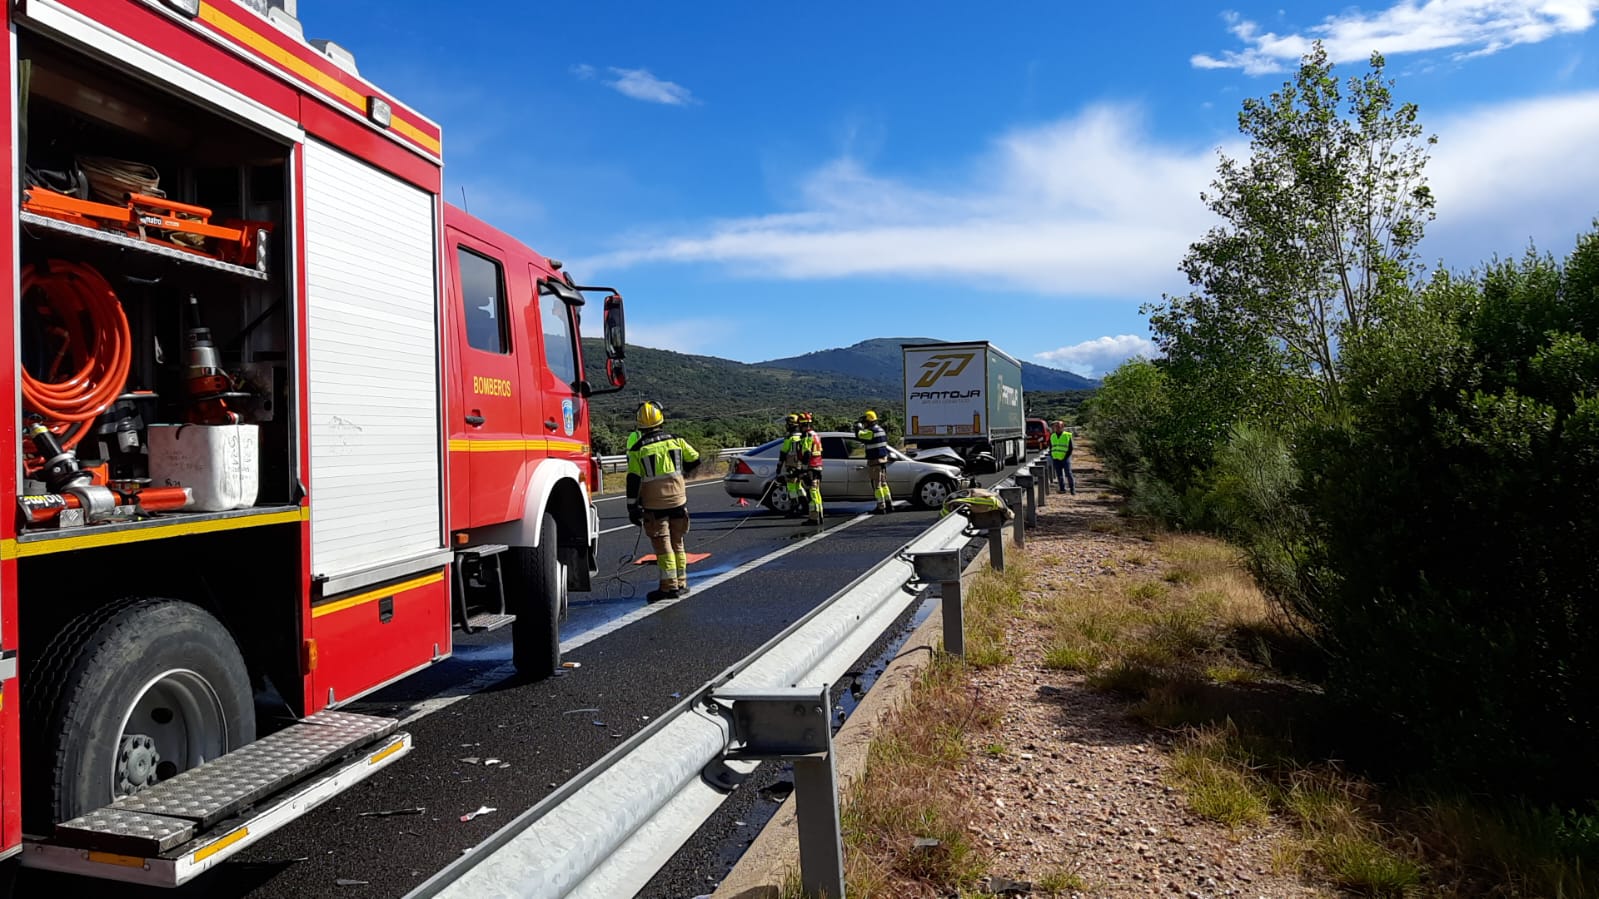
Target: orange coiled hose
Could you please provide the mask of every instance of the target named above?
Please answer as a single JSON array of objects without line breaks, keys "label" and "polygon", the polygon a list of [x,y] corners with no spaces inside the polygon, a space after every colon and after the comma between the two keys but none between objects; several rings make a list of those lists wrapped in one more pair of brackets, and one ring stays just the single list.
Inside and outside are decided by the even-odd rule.
[{"label": "orange coiled hose", "polygon": [[[45,301],[40,310],[50,333],[63,339],[44,378],[22,369],[22,397],[24,410],[44,418],[47,426],[58,435],[71,431],[63,441],[63,448],[73,448],[89,430],[83,426],[106,411],[125,387],[131,363],[131,335],[126,314],[108,282],[91,266],[51,259],[37,269],[30,263],[21,270],[21,286],[25,303],[36,289]],[[70,370],[63,378],[63,367]]]}]

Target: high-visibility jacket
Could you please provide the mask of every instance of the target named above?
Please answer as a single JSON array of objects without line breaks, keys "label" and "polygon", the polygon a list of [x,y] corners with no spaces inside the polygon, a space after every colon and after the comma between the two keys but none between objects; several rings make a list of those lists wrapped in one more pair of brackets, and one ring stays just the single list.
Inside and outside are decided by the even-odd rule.
[{"label": "high-visibility jacket", "polygon": [[821,439],[812,429],[801,433],[789,435],[782,444],[781,455],[785,462],[802,468],[807,467],[818,472],[823,468]]},{"label": "high-visibility jacket", "polygon": [[628,452],[628,472],[627,495],[629,502],[638,501],[646,509],[662,510],[676,508],[686,504],[686,477],[700,464],[700,453],[686,441],[661,429],[642,436]]},{"label": "high-visibility jacket", "polygon": [[865,456],[868,461],[879,463],[886,461],[888,457],[888,444],[886,432],[878,422],[865,423],[857,433],[857,437],[865,443]]},{"label": "high-visibility jacket", "polygon": [[1063,460],[1070,456],[1072,451],[1072,434],[1068,431],[1063,431],[1059,433],[1051,433],[1049,440],[1052,459]]}]

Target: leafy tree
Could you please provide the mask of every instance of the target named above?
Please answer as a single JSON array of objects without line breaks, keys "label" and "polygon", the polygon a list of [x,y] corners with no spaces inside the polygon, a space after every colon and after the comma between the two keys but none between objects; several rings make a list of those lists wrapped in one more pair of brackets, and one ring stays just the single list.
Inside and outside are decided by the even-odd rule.
[{"label": "leafy tree", "polygon": [[1295,78],[1265,99],[1247,99],[1239,116],[1239,130],[1250,138],[1250,157],[1241,161],[1223,155],[1211,190],[1201,197],[1222,222],[1192,247],[1180,266],[1197,292],[1148,307],[1159,344],[1171,366],[1192,368],[1191,382],[1213,404],[1223,427],[1235,419],[1276,411],[1300,418],[1313,412],[1296,381],[1308,381],[1321,408],[1336,411],[1342,406],[1338,350],[1383,317],[1386,304],[1405,295],[1420,266],[1415,252],[1435,203],[1422,175],[1432,137],[1423,138],[1414,103],[1395,104],[1381,54],[1372,54],[1369,71],[1341,86],[1319,41],[1303,60]]}]

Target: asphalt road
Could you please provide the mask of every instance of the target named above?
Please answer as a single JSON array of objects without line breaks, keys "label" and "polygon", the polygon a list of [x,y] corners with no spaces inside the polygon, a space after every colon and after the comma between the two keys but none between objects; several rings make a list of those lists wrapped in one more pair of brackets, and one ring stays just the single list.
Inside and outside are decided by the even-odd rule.
[{"label": "asphalt road", "polygon": [[[160,891],[25,872],[18,881],[18,896],[215,897],[396,897],[402,895],[555,789],[693,690],[750,652],[931,524],[937,512],[903,509],[890,516],[867,516],[871,503],[832,503],[824,530],[737,503],[713,480],[688,490],[693,518],[687,549],[712,555],[690,568],[691,596],[676,602],[647,605],[642,597],[657,581],[654,563],[630,564],[628,558],[651,551],[628,523],[621,498],[601,498],[600,579],[591,593],[573,594],[571,614],[562,631],[564,658],[581,666],[541,682],[527,683],[510,676],[509,628],[485,634],[459,635],[452,657],[348,708],[401,717],[416,743],[409,755],[180,891]],[[423,812],[376,818],[363,813],[417,808]],[[482,807],[496,809],[469,822],[459,818]],[[501,759],[494,768],[462,760]]]}]

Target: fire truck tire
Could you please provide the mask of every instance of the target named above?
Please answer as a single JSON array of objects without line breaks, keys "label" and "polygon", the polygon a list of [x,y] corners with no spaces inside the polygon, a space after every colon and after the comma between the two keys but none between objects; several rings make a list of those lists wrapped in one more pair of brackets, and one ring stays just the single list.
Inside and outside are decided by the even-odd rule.
[{"label": "fire truck tire", "polygon": [[533,547],[513,547],[507,552],[511,557],[509,585],[516,614],[512,624],[513,665],[524,679],[537,680],[549,677],[561,664],[559,621],[562,611],[565,581],[558,558],[557,524],[552,514],[546,513],[543,518],[540,543]]},{"label": "fire truck tire", "polygon": [[67,820],[111,802],[119,794],[168,777],[255,740],[256,723],[252,690],[246,663],[228,631],[214,616],[192,603],[172,599],[127,598],[80,615],[60,630],[30,668],[24,696],[25,734],[28,759],[40,773],[25,780],[31,789],[23,808],[30,811],[30,828]]}]

